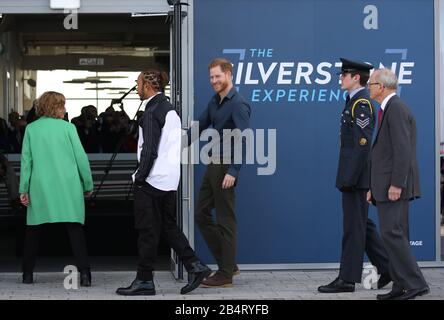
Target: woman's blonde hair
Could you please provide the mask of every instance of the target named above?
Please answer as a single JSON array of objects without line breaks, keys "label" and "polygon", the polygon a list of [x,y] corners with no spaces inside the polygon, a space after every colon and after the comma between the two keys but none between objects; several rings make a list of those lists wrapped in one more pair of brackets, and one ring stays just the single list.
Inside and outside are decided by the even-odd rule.
[{"label": "woman's blonde hair", "polygon": [[65,108],[65,104],[66,100],[64,95],[60,93],[53,91],[49,91],[42,94],[38,100],[37,114],[39,117],[44,116],[54,118],[59,118],[59,111]]}]

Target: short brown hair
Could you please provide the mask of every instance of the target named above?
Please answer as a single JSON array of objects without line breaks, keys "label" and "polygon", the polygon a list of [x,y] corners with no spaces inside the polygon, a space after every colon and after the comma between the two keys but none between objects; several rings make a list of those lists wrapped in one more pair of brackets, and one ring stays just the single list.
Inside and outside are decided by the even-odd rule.
[{"label": "short brown hair", "polygon": [[225,72],[230,71],[231,75],[233,72],[233,68],[232,63],[228,60],[224,58],[215,58],[210,62],[208,66],[208,70],[209,70],[215,67],[220,66],[221,70],[225,73]]},{"label": "short brown hair", "polygon": [[357,70],[356,70],[349,72],[351,73],[351,77],[355,77],[353,76],[358,75],[360,76],[360,78],[359,82],[361,86],[366,86],[370,76],[369,72]]},{"label": "short brown hair", "polygon": [[142,77],[144,84],[145,82],[147,83],[155,89],[155,90],[164,92],[165,86],[168,84],[169,80],[168,74],[164,71],[162,71],[155,69],[149,69],[151,70],[143,71],[142,73]]},{"label": "short brown hair", "polygon": [[44,116],[54,118],[58,118],[57,113],[60,109],[64,108],[66,100],[64,95],[60,93],[52,91],[49,91],[42,94],[38,100],[38,107],[37,114],[39,117]]}]

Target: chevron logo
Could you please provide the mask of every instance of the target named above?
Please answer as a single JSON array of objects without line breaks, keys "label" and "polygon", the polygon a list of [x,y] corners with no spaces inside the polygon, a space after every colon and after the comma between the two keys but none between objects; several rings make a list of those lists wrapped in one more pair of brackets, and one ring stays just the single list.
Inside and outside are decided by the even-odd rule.
[{"label": "chevron logo", "polygon": [[362,129],[363,129],[367,126],[369,125],[370,121],[370,120],[371,119],[367,118],[363,120],[362,120],[358,118],[356,120],[356,124]]}]

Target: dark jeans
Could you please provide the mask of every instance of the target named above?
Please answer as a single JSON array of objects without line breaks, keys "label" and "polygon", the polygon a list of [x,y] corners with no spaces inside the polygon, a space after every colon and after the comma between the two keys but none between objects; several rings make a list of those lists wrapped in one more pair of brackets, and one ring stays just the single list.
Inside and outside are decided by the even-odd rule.
[{"label": "dark jeans", "polygon": [[[228,169],[228,165],[220,164],[208,164],[205,175],[200,189],[196,213],[196,221],[209,249],[217,262],[220,274],[231,279],[235,266],[237,227],[235,212],[235,190],[234,186],[228,189],[222,189],[222,183]],[[213,220],[212,211],[215,207],[216,211],[216,222]]]},{"label": "dark jeans", "polygon": [[[79,271],[88,270],[90,269],[90,263],[89,265],[87,250],[85,237],[82,225],[79,223],[64,223],[69,235],[73,253],[76,260],[76,264]],[[43,225],[34,225],[32,226],[27,226],[26,231],[24,248],[23,269],[24,272],[33,272],[38,254],[39,243],[41,232]]]},{"label": "dark jeans", "polygon": [[154,265],[156,260],[159,241],[162,235],[170,246],[177,254],[184,264],[185,267],[189,272],[191,263],[198,260],[187,239],[181,230],[178,228],[176,218],[176,191],[163,191],[156,189],[148,184],[141,186],[134,186],[134,192],[135,228],[138,229],[139,235],[138,240],[139,262],[137,274],[137,278],[144,281],[153,280],[153,275]]}]

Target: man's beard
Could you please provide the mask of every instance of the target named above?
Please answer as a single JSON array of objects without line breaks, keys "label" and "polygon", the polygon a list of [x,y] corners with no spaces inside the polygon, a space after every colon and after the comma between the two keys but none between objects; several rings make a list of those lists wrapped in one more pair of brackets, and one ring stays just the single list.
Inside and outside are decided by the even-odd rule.
[{"label": "man's beard", "polygon": [[228,82],[222,82],[220,86],[220,89],[218,90],[217,91],[218,94],[222,93],[228,86]]},{"label": "man's beard", "polygon": [[140,100],[143,101],[147,99],[148,98],[146,94],[145,96],[145,93],[142,91],[139,95]]}]

